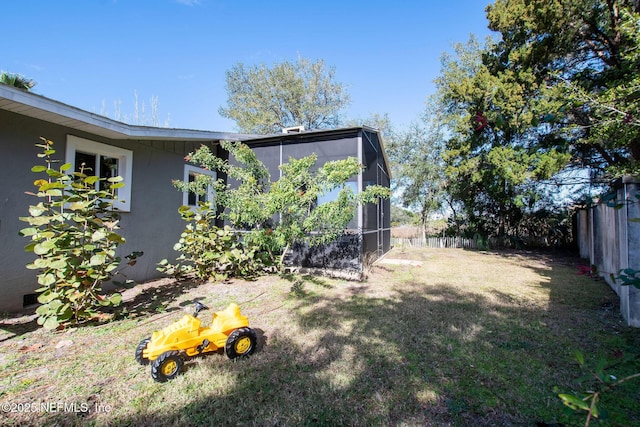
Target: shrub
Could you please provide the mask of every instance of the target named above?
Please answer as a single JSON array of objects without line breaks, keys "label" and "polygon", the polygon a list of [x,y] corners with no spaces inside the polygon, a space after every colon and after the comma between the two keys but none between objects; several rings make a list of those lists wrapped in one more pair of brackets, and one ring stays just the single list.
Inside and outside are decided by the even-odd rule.
[{"label": "shrub", "polygon": [[[43,144],[35,144],[43,151],[37,155],[46,164],[33,166],[32,172],[46,175],[34,181],[37,193],[27,193],[40,199],[39,203],[29,206],[29,216],[19,218],[30,225],[19,232],[32,240],[24,249],[38,256],[27,268],[40,271],[37,277],[40,286],[38,300],[42,305],[37,309],[38,323],[49,330],[69,322],[75,323],[95,316],[100,308],[120,305],[122,298],[119,293],[103,295],[101,286],[115,275],[121,260],[116,254],[116,248],[126,240],[117,233],[119,217],[114,209],[116,189],[124,186],[121,177],[104,179],[86,174],[86,168],[82,165],[79,172],[72,172],[69,162],[56,169],[52,166],[59,162],[51,157],[55,152],[52,141],[42,138]],[[134,253],[126,257],[132,265],[140,253]]]},{"label": "shrub", "polygon": [[177,277],[193,274],[200,280],[223,280],[230,276],[249,277],[254,275],[265,266],[258,254],[258,248],[254,245],[242,243],[237,234],[232,231],[230,227],[219,228],[215,224],[215,215],[211,207],[201,202],[195,212],[187,206],[180,207],[179,212],[183,220],[187,221],[187,225],[174,249],[181,253],[176,264],[171,264],[165,259],[160,262],[158,270],[170,275]]}]

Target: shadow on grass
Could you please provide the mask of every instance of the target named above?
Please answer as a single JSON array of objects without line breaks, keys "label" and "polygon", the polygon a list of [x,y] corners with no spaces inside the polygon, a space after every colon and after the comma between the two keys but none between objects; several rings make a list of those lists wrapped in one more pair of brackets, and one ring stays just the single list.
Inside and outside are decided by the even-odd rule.
[{"label": "shadow on grass", "polygon": [[301,298],[311,296],[307,289],[307,285],[315,285],[327,289],[333,288],[324,278],[310,275],[309,274],[301,275],[289,273],[279,275],[281,278],[291,283],[291,288],[290,293],[296,297]]},{"label": "shadow on grass", "polygon": [[34,317],[35,309],[32,313],[22,313],[13,317],[6,318],[0,321],[0,343],[6,341],[16,338],[39,329],[41,326],[37,324],[37,318]]},{"label": "shadow on grass", "polygon": [[[199,283],[188,280],[167,284],[159,284],[159,285],[142,289],[132,300],[124,302],[121,307],[117,307],[119,312],[123,311],[134,317],[160,313],[161,312],[169,312],[179,310],[179,307],[168,307],[171,303],[191,289],[199,286]],[[182,307],[192,304],[196,301],[185,301],[179,304]]]},{"label": "shadow on grass", "polygon": [[[103,307],[100,313],[114,316],[116,318],[127,316],[136,317],[179,310],[179,307],[169,307],[169,305],[188,290],[200,285],[191,281],[178,281],[173,284],[166,284],[142,289],[133,299],[115,307]],[[42,327],[36,323],[35,308],[30,311],[24,311],[0,321],[0,342],[7,341],[19,337]],[[69,326],[67,328],[77,328],[90,327],[108,323],[114,319],[109,318],[104,320],[100,317]],[[183,301],[180,306],[192,305],[196,301]]]},{"label": "shadow on grass", "polygon": [[[608,330],[614,314],[593,315],[598,300],[583,283],[567,283],[569,269],[539,268],[540,286],[550,289],[550,305],[542,306],[515,299],[507,291],[490,294],[475,293],[447,283],[429,284],[427,278],[403,282],[389,298],[363,294],[337,296],[330,292],[309,298],[309,292],[297,293],[296,305],[291,314],[291,329],[273,331],[259,354],[236,363],[213,363],[202,366],[205,373],[197,390],[185,381],[165,384],[149,398],[163,402],[162,406],[116,417],[109,422],[119,425],[409,425],[516,426],[545,425],[570,420],[562,415],[563,407],[553,390],[554,386],[571,388],[575,366],[572,362],[572,347],[589,344],[587,332],[577,333],[565,322],[580,321],[585,330]],[[623,426],[640,422],[640,413],[623,420]],[[164,399],[164,395],[174,396],[189,392],[188,399]],[[214,385],[218,376],[229,378],[224,387]],[[575,306],[571,299],[586,292]],[[303,290],[313,284],[304,282]],[[639,345],[636,334],[632,344]]]}]

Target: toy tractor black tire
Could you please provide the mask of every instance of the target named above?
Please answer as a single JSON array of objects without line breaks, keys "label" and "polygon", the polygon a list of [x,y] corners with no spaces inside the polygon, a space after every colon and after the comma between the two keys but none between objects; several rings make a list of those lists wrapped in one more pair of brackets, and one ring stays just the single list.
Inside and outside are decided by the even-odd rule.
[{"label": "toy tractor black tire", "polygon": [[144,366],[149,364],[149,359],[144,357],[143,354],[144,348],[145,350],[147,346],[150,341],[150,338],[146,338],[140,342],[137,347],[135,353],[135,359],[139,364]]},{"label": "toy tractor black tire", "polygon": [[231,359],[247,356],[254,352],[257,344],[257,338],[255,332],[250,328],[240,328],[235,330],[229,335],[225,345],[225,354]]},{"label": "toy tractor black tire", "polygon": [[151,375],[154,380],[158,382],[165,382],[174,378],[179,375],[184,364],[184,361],[177,350],[171,350],[163,353],[156,359],[152,362],[151,369]]}]

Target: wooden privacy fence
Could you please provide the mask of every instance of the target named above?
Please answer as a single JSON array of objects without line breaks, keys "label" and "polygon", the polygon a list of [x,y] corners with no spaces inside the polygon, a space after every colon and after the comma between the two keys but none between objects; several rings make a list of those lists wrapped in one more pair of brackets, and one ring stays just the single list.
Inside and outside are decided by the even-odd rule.
[{"label": "wooden privacy fence", "polygon": [[454,248],[477,249],[478,245],[477,239],[473,239],[458,237],[432,237],[424,239],[425,238],[405,238],[391,237],[391,245],[397,247],[407,247],[430,248]]},{"label": "wooden privacy fence", "polygon": [[614,183],[615,194],[611,194],[614,198],[607,203],[607,198],[594,206],[584,209],[580,209],[577,213],[577,229],[578,245],[581,257],[589,259],[591,264],[596,267],[598,272],[618,295],[620,299],[620,310],[628,325],[640,328],[640,290],[630,286],[623,286],[618,277],[621,270],[629,268],[635,270],[640,270],[640,203],[637,196],[640,195],[640,181],[633,177],[623,177]]}]

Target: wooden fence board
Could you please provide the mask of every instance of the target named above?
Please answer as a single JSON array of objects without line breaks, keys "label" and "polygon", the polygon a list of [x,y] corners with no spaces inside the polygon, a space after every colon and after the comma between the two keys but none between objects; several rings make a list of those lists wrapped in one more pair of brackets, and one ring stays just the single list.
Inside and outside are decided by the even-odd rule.
[{"label": "wooden fence board", "polygon": [[473,239],[458,237],[431,237],[426,239],[422,238],[405,238],[391,237],[391,245],[397,247],[437,248],[454,248],[477,249],[477,239]]}]

